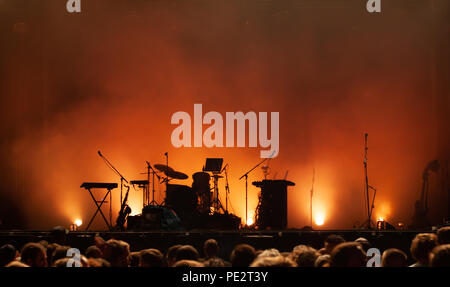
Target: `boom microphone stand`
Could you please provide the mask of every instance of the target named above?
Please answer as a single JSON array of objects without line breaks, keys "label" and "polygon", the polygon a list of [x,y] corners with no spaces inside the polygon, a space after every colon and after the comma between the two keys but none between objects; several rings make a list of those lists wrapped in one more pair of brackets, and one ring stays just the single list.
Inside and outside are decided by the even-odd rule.
[{"label": "boom microphone stand", "polygon": [[129,184],[128,180],[124,178],[122,174],[110,163],[106,157],[105,158],[99,149],[98,153],[100,157],[104,160],[108,167],[112,169],[117,175],[119,175],[121,182],[121,188],[120,193],[121,205],[122,203],[122,197],[123,191],[124,181],[128,184]]},{"label": "boom microphone stand", "polygon": [[240,180],[245,177],[245,188],[246,194],[245,217],[245,224],[247,224],[248,220],[248,183],[248,174],[251,172],[267,160],[269,159],[267,158],[264,159],[264,160],[260,162],[255,166],[244,174],[238,179]]}]

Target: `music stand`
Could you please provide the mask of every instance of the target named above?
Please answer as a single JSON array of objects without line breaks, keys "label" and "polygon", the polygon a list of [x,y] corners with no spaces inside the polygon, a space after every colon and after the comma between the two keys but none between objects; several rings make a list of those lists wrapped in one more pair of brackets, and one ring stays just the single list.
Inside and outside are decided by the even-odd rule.
[{"label": "music stand", "polygon": [[206,171],[214,173],[220,173],[222,169],[223,159],[224,158],[207,158],[206,161],[203,171]]}]

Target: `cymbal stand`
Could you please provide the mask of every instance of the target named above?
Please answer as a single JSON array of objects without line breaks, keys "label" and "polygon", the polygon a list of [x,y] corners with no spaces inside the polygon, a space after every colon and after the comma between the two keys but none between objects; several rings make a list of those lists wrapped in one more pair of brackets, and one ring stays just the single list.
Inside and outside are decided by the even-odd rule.
[{"label": "cymbal stand", "polygon": [[218,180],[220,176],[220,172],[213,172],[213,174],[212,176],[214,180],[213,195],[212,208],[213,206],[214,212],[217,212],[221,210],[224,211],[224,209],[219,199],[219,195]]},{"label": "cymbal stand", "polygon": [[158,179],[159,182],[161,178],[160,177],[155,171],[152,167],[148,161],[146,161],[147,165],[148,175],[148,181],[150,176],[150,171],[151,169],[152,177],[152,201],[148,204],[151,205],[158,205],[158,204],[155,200],[155,175]]}]

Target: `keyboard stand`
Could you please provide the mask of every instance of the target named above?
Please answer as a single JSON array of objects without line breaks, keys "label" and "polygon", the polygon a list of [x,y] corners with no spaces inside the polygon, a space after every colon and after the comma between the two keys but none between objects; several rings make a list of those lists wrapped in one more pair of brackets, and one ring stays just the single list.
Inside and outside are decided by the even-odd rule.
[{"label": "keyboard stand", "polygon": [[[91,188],[86,188],[91,196],[97,208],[97,209],[94,214],[90,220],[88,225],[87,226],[86,231],[88,231],[90,226],[95,218],[99,211],[108,228],[111,232],[112,228],[111,209],[112,204],[111,190],[114,188],[106,188],[107,191],[105,195],[101,201],[96,200],[91,191]],[[109,208],[110,206],[109,215],[109,223],[102,211],[101,208],[104,203],[108,203],[107,198],[109,194]]]}]

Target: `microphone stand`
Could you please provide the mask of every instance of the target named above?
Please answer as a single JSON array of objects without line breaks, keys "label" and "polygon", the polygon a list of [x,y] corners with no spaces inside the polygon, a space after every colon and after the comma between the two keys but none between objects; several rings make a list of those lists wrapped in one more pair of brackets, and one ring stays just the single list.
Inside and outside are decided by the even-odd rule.
[{"label": "microphone stand", "polygon": [[112,169],[120,178],[121,182],[121,188],[120,193],[121,205],[122,203],[123,185],[124,180],[127,184],[129,184],[128,180],[124,178],[124,176],[116,169],[100,151],[98,151],[99,156],[104,160],[108,167]]},{"label": "microphone stand", "polygon": [[225,177],[226,183],[225,187],[226,193],[226,201],[225,214],[228,214],[228,197],[229,191],[228,174],[228,163],[223,169],[223,170],[225,173]]},{"label": "microphone stand", "polygon": [[[365,195],[367,202],[367,215],[368,217],[365,225],[366,225],[367,229],[372,229],[372,221],[371,219],[374,207],[375,198],[377,190],[373,187],[369,185],[368,177],[367,164],[367,158],[368,144],[367,146],[368,140],[368,135],[369,134],[365,133],[365,151],[364,160],[365,180]],[[372,200],[372,204],[370,204],[370,192],[371,188],[374,192],[373,198]]]},{"label": "microphone stand", "polygon": [[312,186],[310,193],[310,225],[312,229],[313,227],[313,197],[314,189],[315,173],[315,169],[313,169]]},{"label": "microphone stand", "polygon": [[[166,176],[161,183],[165,183],[166,187],[166,198],[167,196],[168,184],[169,178],[167,174],[165,173],[164,173]],[[168,161],[168,152],[165,152],[164,154],[166,158],[166,165],[167,169],[169,168]],[[161,203],[160,205],[163,206],[167,205],[166,204],[166,199],[164,199]]]},{"label": "microphone stand", "polygon": [[248,220],[247,216],[248,218],[248,174],[251,172],[267,160],[269,158],[265,158],[264,160],[260,162],[255,166],[244,174],[238,179],[240,180],[245,177],[245,189],[246,193],[245,218],[245,224],[247,225]]}]

